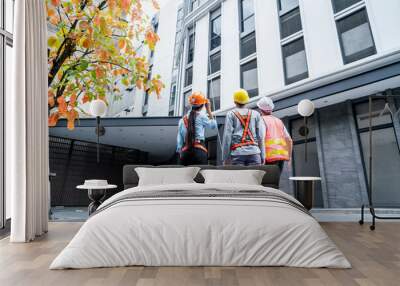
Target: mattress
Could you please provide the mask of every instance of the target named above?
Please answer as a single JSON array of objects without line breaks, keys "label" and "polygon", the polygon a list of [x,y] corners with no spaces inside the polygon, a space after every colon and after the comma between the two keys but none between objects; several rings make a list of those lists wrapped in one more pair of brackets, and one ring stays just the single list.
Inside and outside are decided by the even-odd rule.
[{"label": "mattress", "polygon": [[273,266],[351,268],[350,264],[343,254],[330,239],[319,224],[299,202],[290,196],[276,189],[251,185],[225,184],[193,184],[136,187],[120,192],[104,202],[99,208],[84,224],[72,240],[50,265],[50,269],[113,267],[141,265],[146,266]]}]

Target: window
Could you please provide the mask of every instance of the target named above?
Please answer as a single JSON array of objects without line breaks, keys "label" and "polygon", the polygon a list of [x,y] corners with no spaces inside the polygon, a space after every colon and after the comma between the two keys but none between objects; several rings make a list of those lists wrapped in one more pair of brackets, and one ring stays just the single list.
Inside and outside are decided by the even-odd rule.
[{"label": "window", "polygon": [[[290,0],[279,0],[280,17],[280,28],[281,36],[282,54],[285,76],[285,83],[290,84],[308,77],[308,70],[306,53],[305,49],[299,5],[298,1]],[[294,37],[288,38],[293,35]]]},{"label": "window", "polygon": [[208,81],[208,93],[207,93],[211,103],[212,110],[216,110],[220,109],[220,105],[221,87],[221,82],[220,77],[216,77],[218,78],[214,78]]},{"label": "window", "polygon": [[253,0],[240,0],[241,7],[240,20],[241,35],[240,44],[240,58],[243,59],[255,53],[256,51],[256,40],[255,29],[254,8],[254,4]]},{"label": "window", "polygon": [[280,17],[281,34],[281,38],[283,39],[302,30],[302,27],[300,13],[299,7],[297,7],[297,8],[288,13],[285,14]]},{"label": "window", "polygon": [[362,0],[332,0],[333,8],[335,13],[339,12],[361,1]]},{"label": "window", "polygon": [[240,51],[241,55],[241,59],[243,59],[255,53],[256,53],[256,43],[255,32],[245,36],[241,39],[241,47]]},{"label": "window", "polygon": [[286,84],[292,83],[308,77],[308,71],[307,62],[304,44],[304,38],[299,39],[294,41],[290,43],[283,46],[282,49],[283,59],[284,63],[285,79]]},{"label": "window", "polygon": [[170,98],[169,103],[169,116],[173,116],[174,114],[175,108],[175,104],[177,88],[176,83],[174,83],[171,88]]},{"label": "window", "polygon": [[[290,130],[291,136],[293,140],[293,174],[296,176],[313,176],[320,177],[319,161],[318,156],[316,140],[316,135],[315,128],[314,117],[310,117],[308,120],[308,131],[304,125],[304,121],[302,118],[296,119],[290,121]],[[314,193],[314,203],[316,207],[323,207],[323,199],[321,185],[319,182],[315,187],[316,189]],[[307,161],[305,161],[305,133],[307,130]]]},{"label": "window", "polygon": [[193,62],[194,58],[195,39],[195,35],[194,30],[192,27],[189,31],[188,44],[188,48],[187,63],[189,64]]},{"label": "window", "polygon": [[193,67],[190,67],[186,69],[185,76],[185,87],[188,86],[192,85],[193,79]]},{"label": "window", "polygon": [[[397,141],[393,123],[393,118],[389,112],[382,113],[386,103],[384,99],[377,99],[372,101],[372,127],[373,125],[372,138],[373,153],[372,160],[372,177],[373,175],[372,186],[373,190],[372,195],[372,201],[375,206],[384,206],[390,204],[395,206],[400,204],[400,193],[398,187],[400,184],[400,147]],[[368,173],[369,167],[369,102],[363,102],[355,105],[355,114],[359,137],[365,169],[365,176],[368,185],[369,183]]]},{"label": "window", "polygon": [[298,6],[299,5],[299,1],[297,0],[279,0],[278,2],[279,6],[279,10],[282,11],[287,11],[293,8]]},{"label": "window", "polygon": [[209,74],[213,74],[219,71],[220,71],[221,67],[221,52],[218,52],[210,56]]},{"label": "window", "polygon": [[210,49],[211,51],[221,46],[221,11],[222,10],[218,9],[211,13],[210,20]]},{"label": "window", "polygon": [[246,90],[248,91],[250,97],[253,97],[258,95],[258,83],[257,64],[257,60],[254,60],[249,62],[242,65],[241,68],[241,87]]},{"label": "window", "polygon": [[198,4],[198,0],[190,0],[190,12],[194,10],[197,6]]},{"label": "window", "polygon": [[188,30],[188,40],[187,44],[188,48],[187,57],[187,61],[185,71],[184,82],[184,86],[186,87],[192,85],[193,79],[193,66],[194,54],[195,40],[195,36],[194,27],[193,27]]},{"label": "window", "polygon": [[251,32],[255,30],[254,7],[254,3],[253,0],[240,0],[241,16],[241,31],[242,33],[246,33]]},{"label": "window", "polygon": [[11,195],[10,190],[5,190],[4,185],[4,156],[5,152],[3,143],[4,141],[4,111],[4,99],[10,97],[12,92],[11,77],[13,73],[13,59],[12,55],[13,45],[13,28],[14,6],[14,0],[4,0],[0,2],[0,229],[5,227],[5,221],[11,217]]},{"label": "window", "polygon": [[192,93],[192,91],[190,90],[186,90],[188,91],[184,92],[184,100],[183,105],[184,109],[183,113],[185,114],[190,110],[189,97]]},{"label": "window", "polygon": [[376,50],[371,30],[369,23],[366,9],[365,8],[350,15],[340,19],[336,21],[342,52],[344,63],[348,63],[356,61],[374,54],[376,54]]}]

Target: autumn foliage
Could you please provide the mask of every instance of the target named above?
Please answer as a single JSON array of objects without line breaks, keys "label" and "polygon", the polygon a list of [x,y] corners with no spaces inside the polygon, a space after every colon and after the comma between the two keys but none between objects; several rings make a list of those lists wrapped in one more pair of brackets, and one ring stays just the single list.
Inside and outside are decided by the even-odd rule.
[{"label": "autumn foliage", "polygon": [[156,0],[47,0],[47,12],[50,29],[48,41],[49,55],[48,97],[49,115],[49,126],[54,126],[60,118],[66,118],[68,122],[68,128],[72,130],[81,110],[80,105],[97,98],[106,99],[111,96],[118,99],[124,94],[131,92],[136,88],[147,90],[151,93],[160,94],[163,85],[158,74],[149,79],[149,65],[147,57],[141,53],[147,47],[153,51],[159,39],[151,24],[151,19],[145,13],[142,6],[145,2],[152,5],[155,9],[159,9]]}]

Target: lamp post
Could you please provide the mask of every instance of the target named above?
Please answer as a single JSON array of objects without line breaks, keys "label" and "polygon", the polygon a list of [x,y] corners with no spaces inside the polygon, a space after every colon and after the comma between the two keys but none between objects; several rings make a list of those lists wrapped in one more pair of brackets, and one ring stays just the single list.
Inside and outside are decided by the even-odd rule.
[{"label": "lamp post", "polygon": [[302,116],[304,117],[305,139],[305,160],[307,163],[307,146],[308,126],[308,117],[309,117],[314,113],[315,109],[314,103],[311,100],[307,99],[303,99],[305,100],[301,100],[298,104],[298,113]]},{"label": "lamp post", "polygon": [[99,147],[100,127],[100,117],[101,117],[105,115],[107,110],[107,106],[105,102],[101,99],[97,99],[92,101],[90,107],[90,114],[96,117],[96,125],[97,145],[97,163],[100,163],[100,155]]}]

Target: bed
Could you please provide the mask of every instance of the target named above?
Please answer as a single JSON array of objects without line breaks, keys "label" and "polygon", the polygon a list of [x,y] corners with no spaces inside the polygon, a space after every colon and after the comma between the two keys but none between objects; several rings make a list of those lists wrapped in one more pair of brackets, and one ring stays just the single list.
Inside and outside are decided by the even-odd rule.
[{"label": "bed", "polygon": [[[169,185],[138,186],[138,177],[135,171],[136,165],[125,166],[123,171],[125,190],[106,200],[86,222],[72,240],[50,265],[50,269],[109,267],[130,266],[138,265],[145,266],[272,266],[350,268],[349,262],[307,210],[294,198],[278,190],[279,180],[279,170],[273,166],[250,167],[266,171],[261,185],[229,184],[203,184],[204,180],[200,174],[195,178],[196,183]],[[238,167],[226,166],[219,169],[235,169]],[[217,167],[201,166],[202,169],[213,169]]]}]

